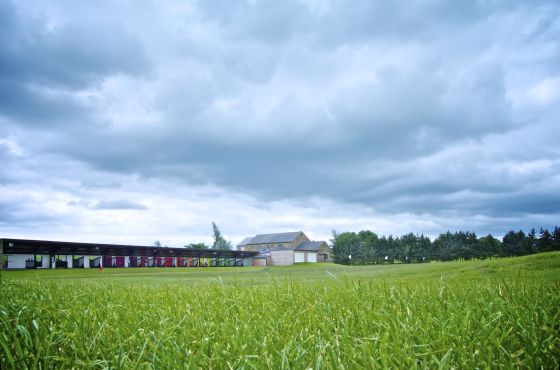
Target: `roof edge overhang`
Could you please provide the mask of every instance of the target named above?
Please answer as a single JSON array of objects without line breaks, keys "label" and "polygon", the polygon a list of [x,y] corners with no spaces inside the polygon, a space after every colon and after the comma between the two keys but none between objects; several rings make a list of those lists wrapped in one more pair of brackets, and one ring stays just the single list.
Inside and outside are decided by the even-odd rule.
[{"label": "roof edge overhang", "polygon": [[85,255],[144,256],[181,257],[220,258],[243,258],[255,256],[259,252],[253,251],[221,250],[208,249],[176,248],[114,244],[90,243],[73,242],[42,240],[0,238],[0,242],[3,254],[32,254],[55,255]]}]

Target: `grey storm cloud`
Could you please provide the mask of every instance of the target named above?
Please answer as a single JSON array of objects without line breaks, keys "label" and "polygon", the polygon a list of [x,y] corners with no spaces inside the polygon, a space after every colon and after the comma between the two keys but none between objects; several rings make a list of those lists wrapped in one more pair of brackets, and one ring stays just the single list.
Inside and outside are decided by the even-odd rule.
[{"label": "grey storm cloud", "polygon": [[[96,7],[72,2],[32,2],[24,4],[0,0],[0,139],[20,144],[25,153],[16,156],[0,143],[0,159],[6,158],[10,174],[0,169],[0,182],[20,181],[23,185],[46,161],[54,172],[57,163],[79,163],[94,172],[176,181],[186,185],[212,185],[268,201],[321,197],[345,204],[358,204],[385,214],[408,213],[438,216],[453,213],[501,218],[531,214],[546,215],[550,224],[560,208],[554,186],[560,186],[559,152],[556,145],[560,100],[560,5],[553,1],[522,2],[448,1],[411,2],[402,4],[380,1],[347,2],[338,0],[173,2],[162,4],[147,0],[136,6],[119,2],[101,2]],[[117,179],[90,179],[88,174],[60,168],[63,177],[77,181],[78,187],[100,192],[125,189]],[[99,201],[89,209],[148,209],[139,202]],[[111,194],[96,194],[100,200]]]},{"label": "grey storm cloud", "polygon": [[96,83],[104,76],[118,72],[130,74],[146,73],[149,63],[140,42],[126,32],[116,21],[111,23],[100,23],[81,21],[48,27],[47,20],[40,18],[22,20],[18,18],[17,10],[10,2],[2,1],[2,10],[6,21],[2,26],[1,62],[3,78],[21,83],[29,83],[47,86],[51,88],[62,87],[77,89]]},{"label": "grey storm cloud", "polygon": [[92,209],[103,210],[145,210],[149,208],[141,204],[125,200],[103,200],[105,201],[100,201],[91,206]]},{"label": "grey storm cloud", "polygon": [[150,63],[139,42],[115,22],[98,24],[91,22],[76,22],[50,27],[42,17],[27,19],[19,19],[17,7],[8,1],[0,1],[0,10],[3,16],[0,35],[0,110],[4,116],[13,117],[20,125],[28,122],[39,123],[44,126],[78,120],[87,114],[87,108],[82,101],[71,93],[90,87],[109,75],[118,73],[133,74],[140,74],[149,72]]}]

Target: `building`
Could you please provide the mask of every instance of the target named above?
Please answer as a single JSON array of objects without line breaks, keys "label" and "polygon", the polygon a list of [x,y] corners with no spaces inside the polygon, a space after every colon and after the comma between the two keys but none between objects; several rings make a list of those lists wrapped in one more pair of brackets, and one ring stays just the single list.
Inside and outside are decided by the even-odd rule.
[{"label": "building", "polygon": [[253,237],[246,237],[238,246],[237,250],[252,251],[258,251],[273,248],[285,248],[294,249],[302,243],[310,241],[308,237],[301,231],[296,232],[291,232],[267,234],[260,234]]},{"label": "building", "polygon": [[301,231],[293,232],[266,234],[260,234],[253,237],[248,237],[238,244],[237,249],[240,251],[256,251],[259,253],[252,258],[253,266],[283,266],[306,262],[325,262],[330,261],[330,249],[327,243],[323,241],[312,241]]},{"label": "building", "polygon": [[219,250],[205,249],[177,248],[108,244],[82,243],[55,241],[14,239],[2,238],[0,242],[0,268],[17,269],[79,268],[144,267],[215,267],[238,266],[254,266],[253,259],[259,252],[253,251]]}]

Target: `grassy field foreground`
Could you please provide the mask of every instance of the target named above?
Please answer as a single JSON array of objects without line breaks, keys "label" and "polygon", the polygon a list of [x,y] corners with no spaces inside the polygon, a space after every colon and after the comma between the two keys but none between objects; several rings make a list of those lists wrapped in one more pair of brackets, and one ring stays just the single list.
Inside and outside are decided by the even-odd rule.
[{"label": "grassy field foreground", "polygon": [[560,252],[501,260],[382,266],[341,266],[329,264],[296,266],[283,268],[149,269],[19,271],[1,272],[0,319],[0,365],[1,369],[44,368],[273,368],[426,368],[510,368],[514,367],[558,368],[560,355]]}]

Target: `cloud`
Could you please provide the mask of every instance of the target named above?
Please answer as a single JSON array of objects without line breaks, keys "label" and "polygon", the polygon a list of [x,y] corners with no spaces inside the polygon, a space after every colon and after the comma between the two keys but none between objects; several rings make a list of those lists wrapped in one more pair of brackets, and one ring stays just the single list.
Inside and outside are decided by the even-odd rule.
[{"label": "cloud", "polygon": [[116,200],[110,201],[104,200],[98,202],[91,206],[92,209],[103,210],[145,210],[149,208],[141,204],[125,200]]},{"label": "cloud", "polygon": [[20,83],[24,82],[41,85],[46,85],[52,88],[63,87],[73,89],[80,89],[92,84],[96,84],[104,76],[116,73],[134,74],[143,74],[149,71],[149,61],[138,39],[131,35],[116,22],[70,22],[48,27],[48,16],[33,19],[30,15],[18,13],[17,8],[8,3],[1,7],[9,21],[3,24],[1,34],[2,38],[1,53],[2,77]]},{"label": "cloud", "polygon": [[50,27],[47,14],[35,18],[7,1],[1,1],[0,8],[5,21],[0,26],[0,115],[15,119],[18,124],[35,123],[44,127],[54,123],[66,124],[70,121],[83,119],[88,113],[87,102],[75,93],[92,87],[100,83],[102,79],[115,74],[146,75],[150,70],[150,62],[138,39],[131,35],[115,21],[109,22],[70,22]]},{"label": "cloud", "polygon": [[[220,2],[168,2],[145,1],[135,7],[125,2],[96,2],[95,6],[73,2],[0,2],[0,185],[9,196],[2,230],[18,230],[26,218],[43,217],[63,234],[72,226],[84,231],[89,223],[118,239],[118,230],[96,218],[101,214],[120,225],[119,230],[153,239],[165,232],[179,240],[178,230],[199,239],[212,219],[233,232],[235,238],[271,230],[308,228],[309,233],[328,237],[331,228],[371,227],[382,233],[427,232],[456,227],[496,232],[501,227],[551,226],[557,218],[560,155],[555,138],[559,115],[560,6],[551,0],[527,4],[519,1],[450,3],[443,1],[413,2],[405,6],[377,1],[342,2],[333,0]],[[122,227],[124,222],[158,225],[148,230]],[[198,211],[203,221],[181,214]],[[154,221],[164,213],[170,226]]]}]

